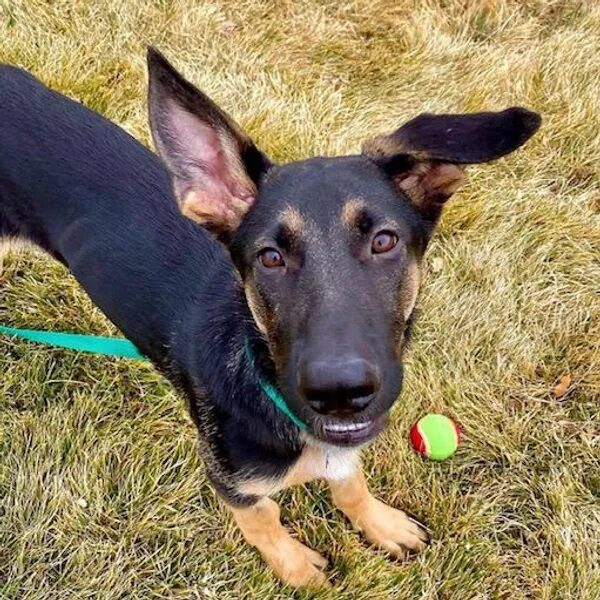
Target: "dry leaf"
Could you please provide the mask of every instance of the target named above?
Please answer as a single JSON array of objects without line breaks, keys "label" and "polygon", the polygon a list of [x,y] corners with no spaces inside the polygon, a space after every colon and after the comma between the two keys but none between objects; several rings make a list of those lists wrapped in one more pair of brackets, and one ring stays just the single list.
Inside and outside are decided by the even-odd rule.
[{"label": "dry leaf", "polygon": [[563,395],[564,396],[571,384],[571,377],[569,374],[565,374],[560,378],[558,382],[555,386],[553,392],[556,399],[560,399]]},{"label": "dry leaf", "polygon": [[221,25],[220,29],[222,34],[228,37],[231,37],[235,35],[237,31],[237,25],[235,22],[231,21],[226,21]]}]

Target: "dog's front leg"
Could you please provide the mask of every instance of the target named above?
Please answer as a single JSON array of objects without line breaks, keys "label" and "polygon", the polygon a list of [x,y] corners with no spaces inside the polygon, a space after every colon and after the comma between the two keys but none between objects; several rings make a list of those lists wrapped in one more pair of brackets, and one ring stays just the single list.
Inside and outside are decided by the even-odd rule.
[{"label": "dog's front leg", "polygon": [[376,547],[385,550],[395,557],[401,559],[405,557],[407,550],[414,551],[420,551],[426,547],[428,537],[424,529],[410,518],[402,511],[393,508],[376,499],[369,491],[363,474],[359,466],[351,476],[341,479],[328,481],[335,505],[343,511],[357,530],[361,531],[369,542]]},{"label": "dog's front leg", "polygon": [[320,570],[328,564],[325,558],[293,538],[280,522],[280,509],[276,502],[265,496],[249,507],[230,507],[235,520],[247,542],[257,548],[263,557],[282,581],[295,587],[308,586],[320,586],[326,583],[325,575]]}]

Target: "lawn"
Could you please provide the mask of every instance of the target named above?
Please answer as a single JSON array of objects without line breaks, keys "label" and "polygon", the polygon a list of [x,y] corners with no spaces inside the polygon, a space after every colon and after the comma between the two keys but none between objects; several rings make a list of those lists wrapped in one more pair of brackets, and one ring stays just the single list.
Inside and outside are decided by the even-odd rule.
[{"label": "lawn", "polygon": [[[184,73],[231,112],[273,158],[284,161],[314,154],[356,153],[363,138],[392,129],[421,111],[460,112],[524,105],[543,113],[543,129],[519,152],[494,164],[470,169],[471,182],[451,200],[429,253],[414,341],[408,356],[407,381],[387,432],[365,452],[366,471],[375,495],[416,515],[429,526],[435,541],[421,556],[401,565],[368,548],[331,504],[323,483],[288,491],[279,497],[285,522],[303,542],[328,556],[332,588],[313,597],[355,600],[598,599],[600,589],[600,3],[581,0],[460,1],[330,0],[281,1],[121,0],[0,0],[0,61],[25,66],[47,83],[117,122],[147,144],[145,48],[149,41],[159,46]],[[239,534],[208,482],[196,450],[194,429],[173,389],[146,364],[87,356],[0,339],[0,599],[172,599],[309,598],[311,594],[282,587]],[[104,334],[116,332],[63,268],[40,254],[9,254],[0,278],[0,324]],[[438,464],[424,461],[410,450],[406,436],[412,420],[431,410],[450,414],[464,427],[464,441],[454,459]],[[571,381],[556,393],[555,386],[566,375]]]}]

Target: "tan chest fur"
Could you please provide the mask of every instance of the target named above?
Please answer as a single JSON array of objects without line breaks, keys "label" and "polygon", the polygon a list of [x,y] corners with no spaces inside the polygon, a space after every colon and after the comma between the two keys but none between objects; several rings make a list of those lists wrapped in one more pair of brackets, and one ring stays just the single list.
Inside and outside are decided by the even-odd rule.
[{"label": "tan chest fur", "polygon": [[296,485],[300,485],[316,479],[323,479],[334,481],[346,479],[355,473],[360,463],[359,450],[355,448],[338,448],[330,446],[307,443],[300,457],[293,466],[283,477],[276,479],[250,479],[242,484],[239,489],[242,493],[262,496],[271,495],[283,489]]}]

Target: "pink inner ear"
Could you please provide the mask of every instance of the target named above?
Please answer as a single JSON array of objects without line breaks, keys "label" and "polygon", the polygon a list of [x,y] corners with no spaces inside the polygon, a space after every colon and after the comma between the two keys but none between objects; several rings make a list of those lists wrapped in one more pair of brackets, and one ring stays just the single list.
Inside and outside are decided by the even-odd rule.
[{"label": "pink inner ear", "polygon": [[201,223],[211,222],[224,228],[235,228],[254,200],[255,189],[253,184],[246,174],[239,158],[237,143],[228,131],[220,130],[205,123],[173,101],[170,107],[171,133],[178,148],[179,160],[182,165],[175,175],[174,185],[184,213],[189,217]]},{"label": "pink inner ear", "polygon": [[180,159],[183,159],[185,173],[184,177],[194,184],[202,183],[203,188],[205,183],[213,185],[227,182],[227,166],[222,146],[215,130],[198,119],[175,102],[171,101],[169,113],[171,124],[171,133],[179,149]]}]

